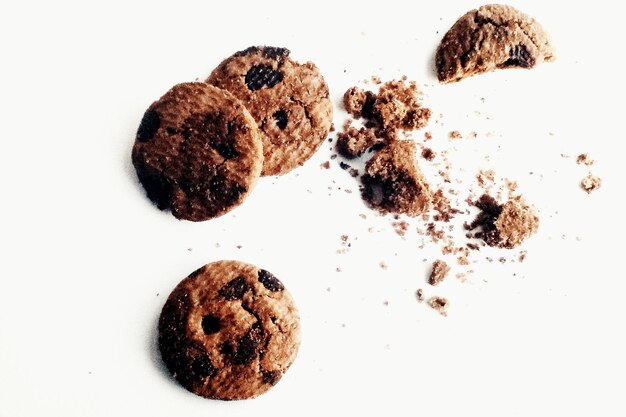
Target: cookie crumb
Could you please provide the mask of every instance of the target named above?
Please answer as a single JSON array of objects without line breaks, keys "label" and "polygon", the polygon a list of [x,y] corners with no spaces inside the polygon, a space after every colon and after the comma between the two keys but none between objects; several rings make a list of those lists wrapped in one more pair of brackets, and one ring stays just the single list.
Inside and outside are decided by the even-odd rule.
[{"label": "cookie crumb", "polygon": [[418,290],[417,288],[416,295],[417,301],[420,302],[420,303],[424,301],[423,291],[420,287]]},{"label": "cookie crumb", "polygon": [[357,129],[353,127],[348,127],[342,132],[338,133],[336,145],[337,152],[347,159],[353,159],[360,156],[375,145],[383,141],[382,139],[378,139],[375,133],[372,129],[368,129],[364,127]]},{"label": "cookie crumb", "polygon": [[438,284],[443,281],[448,274],[450,270],[449,265],[445,261],[441,260],[435,260],[432,265],[432,270],[428,280],[429,284],[434,286]]},{"label": "cookie crumb", "polygon": [[323,162],[320,166],[320,168],[325,169],[330,169],[330,162],[328,161]]},{"label": "cookie crumb", "polygon": [[395,221],[397,222],[392,222],[392,227],[393,225],[394,230],[399,236],[404,237],[409,227],[409,223],[405,221]]},{"label": "cookie crumb", "polygon": [[384,300],[383,303],[384,306],[389,306],[389,302],[388,300]]},{"label": "cookie crumb", "polygon": [[602,181],[600,178],[589,173],[586,177],[582,179],[580,183],[580,187],[587,193],[589,194],[594,191],[601,187]]},{"label": "cookie crumb", "polygon": [[592,165],[596,162],[585,153],[578,155],[576,159],[576,163],[580,165],[581,164],[585,164],[583,165],[590,166]]},{"label": "cookie crumb", "polygon": [[381,269],[386,270],[387,270],[388,266],[384,261],[380,261],[379,265]]},{"label": "cookie crumb", "polygon": [[449,302],[446,298],[438,296],[433,296],[435,297],[431,297],[428,301],[428,305],[435,310],[440,314],[443,316],[447,316],[447,310],[449,303]]},{"label": "cookie crumb", "polygon": [[427,141],[432,139],[432,133],[428,131],[424,133],[424,141]]},{"label": "cookie crumb", "polygon": [[358,169],[352,168],[349,169],[349,174],[354,178],[358,177],[359,176],[359,172]]},{"label": "cookie crumb", "polygon": [[527,256],[527,251],[521,251],[518,256],[518,260],[520,263],[525,261],[525,260]]},{"label": "cookie crumb", "polygon": [[435,157],[436,155],[434,151],[430,148],[427,148],[427,147],[423,149],[421,154],[422,158],[427,159],[425,160],[432,161]]},{"label": "cookie crumb", "polygon": [[462,137],[461,133],[459,131],[455,130],[454,131],[450,131],[448,135],[451,140],[461,139]]}]

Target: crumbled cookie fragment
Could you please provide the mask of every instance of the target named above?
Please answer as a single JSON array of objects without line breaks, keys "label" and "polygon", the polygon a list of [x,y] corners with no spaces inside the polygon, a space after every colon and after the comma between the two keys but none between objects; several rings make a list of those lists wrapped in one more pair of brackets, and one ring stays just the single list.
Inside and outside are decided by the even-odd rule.
[{"label": "crumbled cookie fragment", "polygon": [[461,133],[459,131],[455,130],[454,131],[450,131],[448,135],[449,135],[449,139],[453,140],[457,139],[461,139],[462,137]]},{"label": "crumbled cookie fragment", "polygon": [[325,169],[330,169],[330,162],[328,161],[326,161],[321,164],[320,163],[320,168]]},{"label": "crumbled cookie fragment", "polygon": [[375,133],[372,129],[368,129],[364,127],[357,129],[353,127],[349,127],[342,132],[338,133],[336,147],[339,154],[348,159],[352,159],[361,156],[366,151],[376,144],[381,142],[383,140],[377,138]]},{"label": "crumbled cookie fragment", "polygon": [[489,245],[493,246],[510,249],[518,246],[527,238],[538,230],[539,220],[534,209],[527,204],[519,197],[509,199],[504,205],[500,205],[494,198],[484,193],[474,204],[481,211],[470,225],[466,225],[467,230],[482,229],[473,236],[482,239]]},{"label": "crumbled cookie fragment", "polygon": [[450,270],[450,266],[446,262],[442,260],[435,260],[432,265],[432,270],[428,280],[429,284],[434,286],[438,284],[443,281],[448,274]]},{"label": "crumbled cookie fragment", "polygon": [[590,193],[596,190],[601,187],[602,181],[600,178],[589,173],[586,177],[582,179],[580,183],[580,187],[586,192],[589,194]]},{"label": "crumbled cookie fragment", "polygon": [[361,178],[363,184],[362,197],[369,205],[384,213],[390,213],[406,214],[413,217],[426,212],[431,206],[431,193],[428,185],[418,167],[415,156],[416,146],[412,141],[393,141],[378,152],[366,163],[365,173]]},{"label": "crumbled cookie fragment", "polygon": [[431,297],[428,301],[428,305],[435,310],[440,314],[443,316],[447,316],[447,310],[449,303],[449,302],[446,298],[438,296],[433,296],[435,297]]},{"label": "crumbled cookie fragment", "polygon": [[403,221],[398,221],[392,222],[392,226],[394,230],[399,236],[404,237],[409,227],[409,223],[405,221],[401,220]]},{"label": "crumbled cookie fragment", "polygon": [[421,155],[422,157],[423,158],[429,161],[432,161],[435,157],[436,155],[434,151],[430,148],[425,147],[422,151]]},{"label": "crumbled cookie fragment", "polygon": [[443,195],[443,189],[438,189],[432,196],[433,207],[438,213],[433,216],[434,220],[437,221],[449,222],[453,218],[455,214],[460,213],[460,210],[452,207],[449,199]]},{"label": "crumbled cookie fragment", "polygon": [[363,108],[365,101],[366,95],[365,91],[353,86],[344,93],[343,100],[344,107],[348,113],[349,113],[355,118],[361,117],[361,112]]},{"label": "crumbled cookie fragment", "polygon": [[585,164],[583,165],[589,166],[593,165],[595,162],[594,160],[589,157],[586,153],[584,153],[577,156],[576,163],[580,165],[581,164]]},{"label": "crumbled cookie fragment", "polygon": [[416,84],[413,80],[407,84],[402,80],[394,80],[384,83],[381,87],[374,105],[378,116],[384,131],[390,133],[394,133],[398,130],[413,130],[423,128],[428,122],[432,113],[430,109],[422,107],[420,94]]}]

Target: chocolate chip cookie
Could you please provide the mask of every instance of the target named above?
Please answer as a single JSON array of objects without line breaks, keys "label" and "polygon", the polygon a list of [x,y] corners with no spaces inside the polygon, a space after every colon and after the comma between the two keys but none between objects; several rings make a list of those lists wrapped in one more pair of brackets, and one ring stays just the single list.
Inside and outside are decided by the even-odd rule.
[{"label": "chocolate chip cookie", "polygon": [[210,75],[206,82],[229,91],[242,101],[257,122],[260,130],[263,143],[264,162],[262,175],[282,175],[303,164],[320,147],[329,131],[332,121],[332,105],[330,101],[328,88],[321,74],[315,65],[310,62],[299,64],[289,57],[290,51],[284,48],[262,46],[248,48],[233,55],[222,62]]},{"label": "chocolate chip cookie", "polygon": [[501,68],[531,68],[544,61],[553,61],[554,53],[547,34],[536,20],[510,6],[493,4],[483,6],[467,13],[458,20],[443,37],[436,54],[436,65],[438,78],[441,83],[455,82],[467,77]]},{"label": "chocolate chip cookie", "polygon": [[201,221],[220,216],[240,204],[252,189],[260,175],[263,160],[261,139],[256,123],[241,102],[228,92],[207,84],[197,82],[178,84],[150,106],[144,115],[138,130],[132,152],[132,160],[139,178],[149,197],[160,209],[171,209],[172,214],[179,219]]},{"label": "chocolate chip cookie", "polygon": [[252,398],[266,392],[279,381],[295,359],[300,343],[299,315],[292,298],[280,281],[268,271],[237,261],[220,261],[205,265],[180,282],[170,295],[163,308],[159,321],[159,335],[158,342],[162,357],[168,369],[179,383],[188,390],[202,397],[225,400],[235,400]]}]

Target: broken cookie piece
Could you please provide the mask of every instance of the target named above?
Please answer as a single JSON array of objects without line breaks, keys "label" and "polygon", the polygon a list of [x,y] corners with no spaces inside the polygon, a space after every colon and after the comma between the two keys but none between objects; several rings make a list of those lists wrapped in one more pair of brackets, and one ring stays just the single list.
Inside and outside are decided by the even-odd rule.
[{"label": "broken cookie piece", "polygon": [[339,154],[348,159],[352,159],[360,156],[367,150],[376,144],[381,142],[383,140],[377,138],[373,130],[364,128],[357,129],[353,127],[349,127],[343,131],[345,132],[338,133],[336,147]]},{"label": "broken cookie piece", "polygon": [[445,261],[441,260],[435,260],[432,265],[432,270],[428,281],[430,285],[436,285],[443,281],[449,272],[450,271],[450,267]]},{"label": "broken cookie piece", "polygon": [[473,236],[483,239],[488,245],[498,247],[510,249],[517,247],[525,240],[538,230],[539,220],[534,209],[530,206],[519,196],[509,199],[504,205],[500,205],[494,198],[484,193],[474,204],[481,211],[470,225],[466,225],[466,229],[473,230],[478,228],[482,229]]},{"label": "broken cookie piece", "polygon": [[427,211],[432,206],[430,189],[418,167],[415,155],[416,149],[414,142],[400,140],[391,142],[378,152],[366,163],[365,172],[362,178],[363,187],[362,192],[363,199],[372,207],[377,209],[383,213],[391,213],[406,214],[414,217]]},{"label": "broken cookie piece", "polygon": [[436,53],[436,65],[438,78],[441,83],[455,82],[467,77],[501,68],[531,68],[543,61],[554,61],[554,53],[548,35],[536,21],[524,13],[510,6],[495,4],[483,6],[476,10],[471,10],[456,21],[443,38]]},{"label": "broken cookie piece", "polygon": [[590,193],[601,187],[602,181],[600,178],[589,173],[586,177],[581,180],[580,186],[583,190],[589,194]]},{"label": "broken cookie piece", "polygon": [[443,297],[438,296],[434,296],[434,297],[429,298],[428,303],[429,306],[435,310],[440,314],[443,316],[447,316],[447,310],[449,303],[447,299]]}]

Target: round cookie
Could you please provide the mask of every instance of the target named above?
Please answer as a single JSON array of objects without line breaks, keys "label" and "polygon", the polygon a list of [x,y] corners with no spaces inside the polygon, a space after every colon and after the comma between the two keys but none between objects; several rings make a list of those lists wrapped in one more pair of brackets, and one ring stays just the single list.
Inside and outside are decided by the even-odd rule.
[{"label": "round cookie", "polygon": [[290,51],[283,48],[262,46],[247,48],[224,60],[210,75],[207,82],[232,93],[243,102],[257,122],[260,129],[263,145],[264,162],[262,175],[282,175],[301,165],[312,156],[325,140],[332,122],[332,105],[329,99],[328,87],[316,66],[312,63],[299,64],[289,57]]},{"label": "round cookie", "polygon": [[170,295],[162,310],[158,325],[159,331],[158,343],[163,360],[175,379],[184,387],[195,394],[208,398],[230,400],[253,398],[267,391],[277,383],[295,359],[300,343],[300,328],[298,312],[290,295],[279,280],[268,271],[237,261],[218,261],[207,265],[197,270],[180,282]]},{"label": "round cookie", "polygon": [[531,68],[541,62],[554,60],[554,53],[548,36],[539,23],[524,13],[510,6],[495,4],[491,4],[470,11],[457,20],[444,36],[438,48],[435,58],[438,78],[441,83],[455,82],[467,77],[501,68]]},{"label": "round cookie", "polygon": [[170,208],[173,215],[181,220],[201,221],[220,216],[240,204],[252,189],[260,175],[263,160],[261,139],[255,122],[241,102],[228,92],[204,83],[197,82],[178,84],[150,106],[143,116],[132,151],[132,160],[139,178],[149,197],[161,210]]}]

